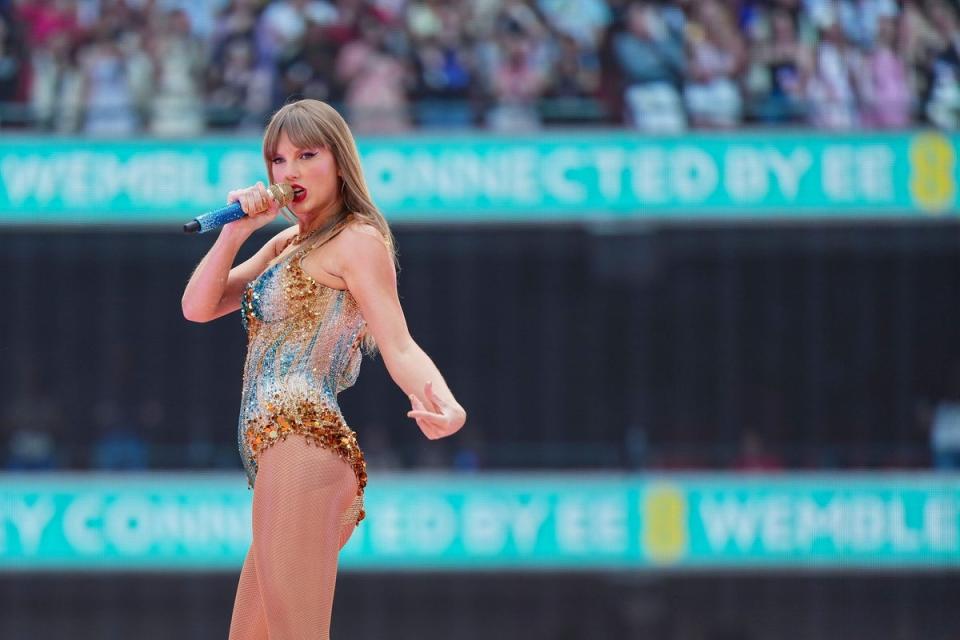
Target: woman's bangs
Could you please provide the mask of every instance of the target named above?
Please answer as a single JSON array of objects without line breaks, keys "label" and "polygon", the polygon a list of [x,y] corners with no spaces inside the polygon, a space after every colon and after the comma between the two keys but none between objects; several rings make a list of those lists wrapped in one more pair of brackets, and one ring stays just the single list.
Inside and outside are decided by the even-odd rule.
[{"label": "woman's bangs", "polygon": [[308,113],[300,109],[290,109],[283,113],[278,113],[271,122],[265,138],[264,155],[268,163],[276,156],[279,139],[284,132],[295,147],[302,149],[329,146],[322,130]]},{"label": "woman's bangs", "polygon": [[291,110],[280,124],[279,131],[284,131],[293,145],[299,149],[303,149],[328,146],[327,140],[315,119],[303,110]]}]

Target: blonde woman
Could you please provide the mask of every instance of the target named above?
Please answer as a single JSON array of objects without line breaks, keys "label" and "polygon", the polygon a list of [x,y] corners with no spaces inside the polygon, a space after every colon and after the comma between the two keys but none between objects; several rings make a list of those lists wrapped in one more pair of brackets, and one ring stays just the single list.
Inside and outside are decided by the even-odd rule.
[{"label": "blonde woman", "polygon": [[407,414],[431,440],[451,435],[462,427],[467,417],[435,365],[409,334],[397,294],[394,241],[390,229],[368,193],[354,140],[343,118],[326,103],[306,99],[283,106],[270,120],[262,142],[269,181],[289,183],[295,195],[288,207],[297,223],[279,232],[248,260],[232,267],[240,246],[258,229],[277,217],[280,209],[261,184],[228,193],[228,202],[239,201],[246,217],[226,225],[187,283],[182,302],[184,316],[202,323],[241,309],[248,337],[238,436],[240,451],[253,495],[253,542],[241,570],[230,630],[230,640],[328,638],[339,551],[364,516],[365,461],[355,433],[346,425],[337,403],[337,394],[354,383],[363,352],[378,349],[393,380],[409,397],[412,407]]}]

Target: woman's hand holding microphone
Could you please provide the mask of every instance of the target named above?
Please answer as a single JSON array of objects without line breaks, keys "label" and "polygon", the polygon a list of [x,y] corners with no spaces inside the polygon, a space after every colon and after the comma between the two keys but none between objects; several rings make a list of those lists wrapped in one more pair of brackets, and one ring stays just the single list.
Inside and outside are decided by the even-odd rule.
[{"label": "woman's hand holding microphone", "polygon": [[250,234],[274,220],[281,208],[280,204],[271,196],[263,182],[257,182],[254,186],[230,191],[227,197],[227,203],[239,202],[244,213],[244,217],[229,223],[223,227],[223,232]]}]

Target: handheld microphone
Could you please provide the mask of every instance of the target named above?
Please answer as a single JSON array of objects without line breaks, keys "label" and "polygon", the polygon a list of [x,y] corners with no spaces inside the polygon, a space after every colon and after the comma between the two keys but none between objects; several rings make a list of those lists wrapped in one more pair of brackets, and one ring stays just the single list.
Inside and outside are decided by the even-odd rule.
[{"label": "handheld microphone", "polygon": [[[185,233],[203,233],[222,226],[245,216],[239,201],[235,201],[219,209],[214,210],[196,217],[182,226]],[[293,199],[293,189],[289,184],[283,183],[269,185],[267,190],[272,199],[282,207],[288,205]]]}]

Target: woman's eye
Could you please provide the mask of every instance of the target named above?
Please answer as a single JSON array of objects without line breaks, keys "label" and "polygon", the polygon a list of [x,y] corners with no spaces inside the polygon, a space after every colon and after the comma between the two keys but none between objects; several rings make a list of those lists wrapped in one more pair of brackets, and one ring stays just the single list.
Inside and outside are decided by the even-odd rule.
[{"label": "woman's eye", "polygon": [[315,152],[304,152],[302,155],[302,157],[306,158],[310,158],[316,155]]},{"label": "woman's eye", "polygon": [[272,160],[273,164],[277,164],[284,161],[283,160],[282,158],[275,158]]}]

